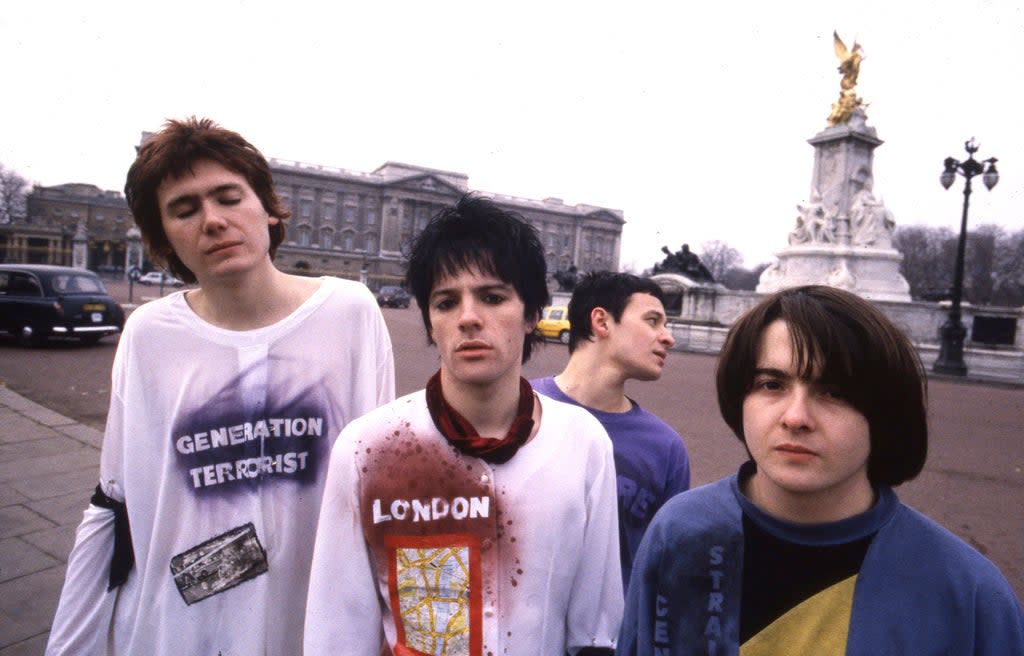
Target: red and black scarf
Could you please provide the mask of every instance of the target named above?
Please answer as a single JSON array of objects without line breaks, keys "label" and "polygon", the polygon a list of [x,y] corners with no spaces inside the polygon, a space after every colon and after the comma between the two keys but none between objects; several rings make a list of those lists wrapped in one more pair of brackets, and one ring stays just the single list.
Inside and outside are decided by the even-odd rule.
[{"label": "red and black scarf", "polygon": [[520,391],[516,416],[505,437],[500,439],[481,437],[471,423],[453,408],[444,398],[441,387],[440,371],[431,378],[426,387],[426,401],[431,416],[437,428],[448,441],[462,453],[479,458],[491,464],[502,464],[511,459],[530,436],[535,423],[532,418],[534,397],[532,388],[524,378],[520,377]]}]

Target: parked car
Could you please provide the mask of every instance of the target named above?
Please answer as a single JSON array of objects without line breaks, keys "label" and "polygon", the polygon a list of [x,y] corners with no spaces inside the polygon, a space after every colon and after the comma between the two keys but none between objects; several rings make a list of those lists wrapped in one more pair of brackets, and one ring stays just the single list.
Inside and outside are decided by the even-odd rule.
[{"label": "parked car", "polygon": [[94,343],[106,335],[117,334],[122,330],[125,319],[123,308],[108,294],[100,278],[93,272],[83,269],[51,265],[13,264],[1,264],[0,269],[0,331],[14,336],[24,345],[39,345],[49,337],[73,337],[85,343]]},{"label": "parked car", "polygon": [[408,308],[411,301],[411,296],[404,288],[397,286],[384,286],[377,292],[376,297],[378,304],[382,307],[389,307]]},{"label": "parked car", "polygon": [[183,281],[168,273],[157,271],[151,271],[140,276],[136,282],[145,285],[158,285],[178,287],[184,285]]},{"label": "parked car", "polygon": [[570,323],[568,319],[568,310],[567,306],[548,306],[543,308],[541,318],[536,325],[535,332],[543,337],[551,339],[557,339],[564,344],[568,344],[569,340]]}]

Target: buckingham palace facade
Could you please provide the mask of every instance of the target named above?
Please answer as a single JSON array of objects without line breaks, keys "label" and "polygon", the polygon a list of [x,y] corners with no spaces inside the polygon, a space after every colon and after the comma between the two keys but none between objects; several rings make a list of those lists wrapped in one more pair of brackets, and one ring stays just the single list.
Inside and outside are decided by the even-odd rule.
[{"label": "buckingham palace facade", "polygon": [[[364,280],[373,288],[400,281],[404,268],[404,249],[411,239],[439,209],[471,191],[466,174],[389,161],[372,172],[360,172],[270,158],[277,193],[293,214],[286,222],[287,235],[275,258],[279,269],[311,275],[325,274]],[[129,230],[134,225],[122,194],[79,182],[49,187],[37,186],[28,195],[26,216],[0,226],[0,261],[70,264],[74,239],[87,239],[88,267],[105,273],[124,274]],[[536,200],[478,191],[505,209],[519,213],[539,231],[545,250],[550,273],[575,265],[579,270],[618,269],[623,221],[622,211],[583,204],[569,205],[556,198]]]}]

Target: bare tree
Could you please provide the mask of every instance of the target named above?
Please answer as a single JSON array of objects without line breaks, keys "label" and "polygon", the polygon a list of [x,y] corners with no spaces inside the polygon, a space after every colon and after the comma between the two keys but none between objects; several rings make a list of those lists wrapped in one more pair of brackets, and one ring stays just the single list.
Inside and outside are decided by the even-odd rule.
[{"label": "bare tree", "polygon": [[25,204],[29,186],[27,181],[15,171],[0,164],[0,223],[9,223],[16,217],[22,217],[25,213]]},{"label": "bare tree", "polygon": [[1016,232],[1003,235],[997,239],[992,270],[992,304],[1014,307],[1024,306],[1024,228]]},{"label": "bare tree", "polygon": [[769,265],[766,261],[748,269],[740,267],[731,267],[719,281],[729,289],[734,290],[741,290],[754,291],[760,280],[760,276]]},{"label": "bare tree", "polygon": [[[981,224],[966,235],[962,298],[967,302],[982,305],[990,304],[1014,306],[1024,305],[1024,230],[1008,235],[999,225]],[[919,226],[898,227],[894,236],[894,245],[902,254],[901,272],[909,283],[912,298],[922,300],[938,300],[950,297],[954,280],[954,269],[959,237],[950,229]]]},{"label": "bare tree", "polygon": [[701,261],[711,274],[715,281],[721,281],[730,269],[740,266],[744,259],[738,250],[719,240],[712,240],[702,244],[699,257]]},{"label": "bare tree", "polygon": [[900,268],[902,274],[909,284],[911,296],[916,299],[935,300],[947,296],[952,285],[953,259],[955,252],[955,240],[951,253],[949,249],[950,241],[955,239],[952,231],[947,228],[934,228],[922,226],[901,226],[894,233],[893,246],[902,253],[903,257]]},{"label": "bare tree", "polygon": [[968,233],[964,277],[965,295],[973,304],[991,304],[994,288],[994,268],[997,243],[1005,238],[1005,234],[1001,227],[989,224],[978,225],[975,230]]}]

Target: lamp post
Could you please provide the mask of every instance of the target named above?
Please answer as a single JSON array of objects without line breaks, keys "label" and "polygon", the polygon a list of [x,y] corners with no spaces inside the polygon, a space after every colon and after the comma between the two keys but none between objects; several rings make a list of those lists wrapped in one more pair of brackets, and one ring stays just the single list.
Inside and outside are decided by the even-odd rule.
[{"label": "lamp post", "polygon": [[973,138],[965,143],[965,149],[969,156],[965,161],[958,161],[953,157],[946,158],[940,180],[943,187],[948,190],[955,180],[957,172],[965,178],[964,197],[952,292],[952,302],[947,322],[941,327],[941,342],[939,355],[933,367],[934,372],[962,376],[967,375],[967,368],[963,358],[963,346],[967,331],[962,323],[961,306],[969,199],[971,192],[971,179],[980,173],[987,189],[991,190],[999,182],[999,176],[995,166],[997,159],[993,157],[980,162],[973,158],[979,147]]}]

